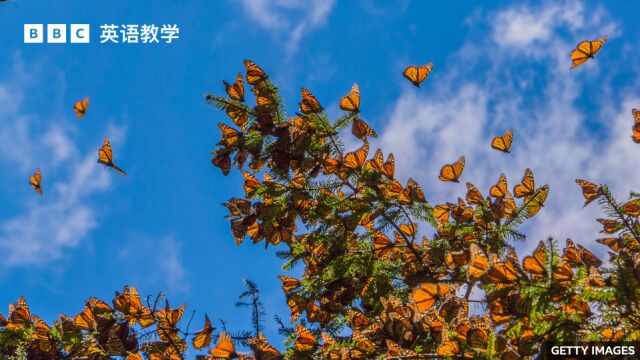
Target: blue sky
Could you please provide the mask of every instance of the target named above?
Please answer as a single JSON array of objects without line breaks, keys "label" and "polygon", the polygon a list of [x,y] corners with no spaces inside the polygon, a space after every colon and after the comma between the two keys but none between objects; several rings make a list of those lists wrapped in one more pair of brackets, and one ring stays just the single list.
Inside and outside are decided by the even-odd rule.
[{"label": "blue sky", "polygon": [[[237,248],[233,242],[221,203],[242,193],[239,175],[224,176],[211,166],[209,155],[219,135],[215,125],[226,117],[203,103],[204,92],[223,93],[221,79],[233,80],[246,57],[260,64],[281,88],[289,109],[295,109],[301,85],[311,90],[333,116],[339,113],[337,101],[356,82],[361,86],[363,118],[373,124],[381,137],[372,144],[395,154],[401,181],[412,175],[421,183],[431,202],[454,200],[465,188],[436,180],[439,167],[463,154],[468,156],[464,179],[486,189],[504,171],[514,185],[527,166],[532,168],[538,182],[552,185],[548,206],[526,229],[531,236],[520,248],[531,249],[545,236],[570,237],[589,246],[597,236],[596,209],[582,209],[579,190],[572,181],[576,176],[610,184],[620,196],[640,187],[640,149],[630,141],[631,107],[640,107],[638,2],[551,1],[541,3],[491,2],[491,8],[477,6],[477,2],[365,1],[298,1],[294,0],[220,1],[144,1],[128,2],[67,0],[62,3],[18,0],[0,5],[0,166],[0,255],[0,304],[7,305],[23,294],[35,312],[52,321],[58,313],[77,313],[88,296],[110,297],[125,284],[137,286],[143,295],[165,290],[174,304],[187,301],[192,310],[225,320],[237,331],[249,324],[249,314],[233,307],[244,277],[259,283],[270,319],[274,313],[289,316],[276,275],[282,273],[274,251],[247,243]],[[110,24],[179,24],[181,38],[170,45],[99,44],[99,25]],[[90,23],[93,41],[87,45],[23,44],[24,23]],[[595,60],[570,72],[568,54],[578,41],[604,36],[610,38]],[[422,90],[416,90],[400,75],[406,65],[433,61],[436,67]],[[97,151],[105,135],[111,138],[116,163],[130,174],[125,178],[96,164]],[[491,137],[513,127],[515,140],[513,155],[498,154],[487,146]],[[27,178],[37,168],[42,168],[45,197],[40,198],[29,188]],[[86,96],[92,97],[86,117],[78,122],[72,110],[73,102]],[[266,334],[278,340],[273,321]]]}]

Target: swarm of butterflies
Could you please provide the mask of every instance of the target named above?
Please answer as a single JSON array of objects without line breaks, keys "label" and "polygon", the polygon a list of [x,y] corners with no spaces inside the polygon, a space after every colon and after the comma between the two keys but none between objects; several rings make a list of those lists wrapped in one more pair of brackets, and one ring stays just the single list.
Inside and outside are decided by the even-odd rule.
[{"label": "swarm of butterflies", "polygon": [[[102,147],[98,149],[98,160],[97,162],[105,166],[114,170],[123,175],[127,175],[124,171],[114,164],[113,159],[113,154],[110,142],[108,138],[104,138]],[[34,190],[43,197],[44,193],[42,186],[42,173],[40,169],[37,169],[29,178],[29,183]],[[74,104],[73,109],[78,119],[82,119],[85,115],[89,105],[89,96],[83,99],[78,101]]]},{"label": "swarm of butterflies", "polygon": [[[190,336],[193,349],[207,351],[197,359],[371,359],[448,358],[511,359],[532,358],[541,352],[543,341],[631,341],[640,339],[637,323],[640,314],[640,195],[632,194],[627,202],[617,202],[606,186],[576,179],[587,204],[597,202],[609,217],[600,219],[605,237],[596,240],[610,249],[608,266],[578,242],[567,239],[564,248],[551,238],[541,241],[531,255],[519,259],[512,242],[526,240],[518,227],[541,210],[550,191],[547,185],[538,186],[530,168],[512,189],[503,173],[484,195],[472,182],[466,182],[466,195],[452,202],[431,205],[422,187],[410,177],[404,185],[395,177],[395,157],[378,149],[370,155],[369,139],[378,135],[361,116],[360,88],[355,83],[339,103],[343,115],[332,121],[315,95],[303,87],[297,112],[288,117],[277,89],[263,69],[249,59],[244,61],[246,75],[238,74],[234,83],[223,82],[227,96],[205,95],[206,102],[227,114],[232,124],[219,123],[221,138],[212,154],[212,163],[227,176],[235,165],[243,175],[244,196],[226,201],[231,231],[238,245],[247,239],[265,246],[278,246],[286,269],[299,264],[304,268],[301,278],[279,275],[290,312],[290,327],[281,322],[281,332],[287,336],[286,349],[282,354],[260,333],[241,340],[225,330],[217,333],[205,314],[203,328],[193,334],[178,328],[186,306],[176,308],[143,302],[135,288],[126,288],[108,304],[92,297],[74,318],[63,316],[51,327],[31,313],[23,298],[10,307],[8,318],[0,317],[0,350],[26,340],[32,354],[65,354],[74,359],[95,356],[120,356],[129,359],[182,359]],[[571,54],[572,69],[592,59],[607,39],[581,42]],[[441,168],[438,179],[459,184],[466,163],[463,157]],[[402,75],[419,88],[433,70],[433,64],[407,67]],[[490,147],[505,153],[511,152],[513,130],[493,138]],[[346,151],[342,139],[347,128],[363,144],[355,151]],[[634,110],[634,142],[640,140],[638,110]],[[245,79],[256,102],[248,105],[245,97]],[[249,346],[250,352],[236,351],[238,341]],[[148,328],[149,338],[135,337]],[[434,235],[426,236],[427,229],[435,229]]]}]

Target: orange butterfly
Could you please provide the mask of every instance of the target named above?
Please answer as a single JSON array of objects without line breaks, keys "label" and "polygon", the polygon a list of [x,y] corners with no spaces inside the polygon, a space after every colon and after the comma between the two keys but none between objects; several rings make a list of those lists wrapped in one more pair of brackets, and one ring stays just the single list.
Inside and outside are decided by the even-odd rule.
[{"label": "orange butterfly", "polygon": [[484,203],[484,199],[483,195],[476,186],[469,182],[467,182],[466,185],[467,187],[466,202],[472,205],[479,205]]},{"label": "orange butterfly", "polygon": [[442,283],[427,283],[422,285],[413,291],[412,297],[418,308],[419,312],[425,312],[431,308],[435,303],[437,298],[446,294],[449,293],[450,289],[451,289],[449,285]]},{"label": "orange butterfly", "polygon": [[581,187],[583,196],[586,200],[584,206],[586,206],[590,203],[595,200],[602,195],[599,186],[595,184],[585,180],[579,179],[575,179],[576,183]]},{"label": "orange butterfly", "polygon": [[491,143],[491,147],[497,150],[508,153],[510,152],[510,148],[512,144],[513,138],[513,132],[510,128],[504,135],[494,137]]},{"label": "orange butterfly", "polygon": [[211,340],[211,336],[214,329],[207,315],[205,313],[205,323],[203,329],[199,331],[196,335],[192,340],[193,347],[199,350],[210,345]]},{"label": "orange butterfly", "polygon": [[87,110],[89,103],[89,97],[86,97],[82,100],[80,100],[75,103],[73,109],[79,119],[83,117],[84,117],[85,114]]},{"label": "orange butterfly", "polygon": [[103,146],[98,150],[99,157],[98,162],[108,167],[112,168],[121,174],[126,176],[127,174],[113,163],[113,156],[109,139],[105,138],[103,142]]},{"label": "orange butterfly", "polygon": [[38,168],[35,173],[29,177],[29,183],[33,189],[35,189],[41,196],[44,194],[42,189],[41,187],[41,183],[42,177],[41,172]]},{"label": "orange butterfly", "polygon": [[588,60],[594,58],[596,53],[598,52],[607,40],[607,36],[605,36],[597,40],[589,41],[583,41],[578,44],[575,49],[571,52],[570,56],[572,61],[571,69],[574,69]]},{"label": "orange butterfly", "polygon": [[632,140],[637,143],[640,143],[640,110],[636,109],[632,109],[632,114],[634,118],[634,124],[632,128],[633,131]]},{"label": "orange butterfly", "polygon": [[282,283],[282,288],[285,293],[289,293],[294,290],[300,287],[301,283],[298,279],[288,276],[282,275],[277,276]]},{"label": "orange butterfly", "polygon": [[521,181],[521,184],[516,185],[513,190],[515,198],[520,198],[531,195],[535,192],[535,183],[533,174],[531,170],[527,168]]},{"label": "orange butterfly", "polygon": [[343,163],[345,168],[351,170],[356,170],[362,168],[367,158],[369,147],[366,142],[362,147],[355,151],[347,154],[346,155]]},{"label": "orange butterfly", "polygon": [[225,87],[225,91],[226,91],[230,98],[243,102],[244,100],[244,85],[242,75],[238,73],[235,83],[232,85],[223,80],[223,83]]},{"label": "orange butterfly", "polygon": [[267,78],[266,73],[257,65],[253,61],[245,59],[244,64],[246,71],[246,76],[247,82],[251,85],[255,85],[261,82]]},{"label": "orange butterfly", "polygon": [[428,77],[433,68],[433,63],[429,63],[422,66],[409,66],[403,71],[403,76],[411,82],[414,86],[419,87],[422,82]]},{"label": "orange butterfly", "polygon": [[377,137],[377,133],[365,122],[361,119],[357,118],[352,121],[352,128],[351,130],[353,135],[360,139],[365,140],[367,136],[373,137]]},{"label": "orange butterfly", "polygon": [[303,114],[318,113],[322,111],[323,109],[319,102],[311,92],[304,88],[302,88],[301,91],[302,95],[302,99],[299,105],[300,109]]},{"label": "orange butterfly", "polygon": [[508,191],[508,188],[506,176],[503,174],[501,174],[499,179],[497,183],[490,188],[490,195],[496,198],[503,198],[507,195]]},{"label": "orange butterfly", "polygon": [[533,217],[543,207],[548,195],[549,191],[549,185],[543,185],[538,192],[527,199],[528,204],[526,205],[528,216]]},{"label": "orange butterfly", "polygon": [[451,164],[447,164],[442,167],[440,171],[439,179],[442,181],[459,182],[459,178],[464,170],[465,162],[465,157],[461,156],[455,163]]},{"label": "orange butterfly", "polygon": [[303,352],[311,351],[317,346],[318,342],[316,337],[307,329],[299,323],[296,327],[296,331],[297,335],[295,342],[295,347],[296,351]]},{"label": "orange butterfly", "polygon": [[232,341],[230,336],[224,331],[219,337],[218,343],[215,348],[211,349],[209,353],[211,354],[213,358],[228,359],[233,358],[236,354],[235,347]]},{"label": "orange butterfly", "polygon": [[360,93],[358,84],[353,84],[352,88],[349,94],[341,98],[340,103],[340,109],[351,112],[355,113],[359,113],[360,99]]}]

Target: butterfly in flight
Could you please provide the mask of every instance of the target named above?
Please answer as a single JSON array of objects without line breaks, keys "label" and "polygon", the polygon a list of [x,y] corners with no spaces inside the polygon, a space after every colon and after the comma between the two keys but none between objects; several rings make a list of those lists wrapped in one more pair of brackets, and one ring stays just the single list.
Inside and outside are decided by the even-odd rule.
[{"label": "butterfly in flight", "polygon": [[511,129],[502,135],[494,137],[491,143],[492,148],[509,154],[513,139],[513,132]]},{"label": "butterfly in flight", "polygon": [[41,172],[38,168],[34,174],[30,176],[29,181],[30,184],[32,188],[42,196],[44,193],[41,187],[41,184],[42,176]]},{"label": "butterfly in flight", "polygon": [[421,66],[415,66],[411,65],[406,68],[403,73],[403,76],[411,82],[414,86],[419,87],[422,82],[429,76],[433,68],[433,63],[429,63]]},{"label": "butterfly in flight", "polygon": [[599,39],[591,41],[583,41],[578,44],[575,49],[571,52],[570,56],[572,61],[571,69],[575,68],[586,62],[587,60],[595,58],[595,55],[601,48],[607,40],[606,36]]},{"label": "butterfly in flight", "polygon": [[113,163],[113,154],[111,148],[110,142],[108,138],[104,138],[103,145],[98,151],[99,157],[98,162],[108,167],[112,168],[121,174],[126,176],[127,174]]},{"label": "butterfly in flight", "polygon": [[442,167],[440,171],[439,179],[442,181],[459,182],[459,178],[464,170],[465,162],[465,157],[461,156],[455,163],[451,164],[447,164]]},{"label": "butterfly in flight", "polygon": [[83,118],[86,112],[89,105],[89,97],[85,97],[84,99],[77,101],[74,105],[73,109],[76,114],[77,118],[79,119]]},{"label": "butterfly in flight", "polygon": [[633,132],[632,139],[635,143],[640,143],[640,110],[638,109],[632,109],[632,113],[634,120],[634,124],[632,128]]}]

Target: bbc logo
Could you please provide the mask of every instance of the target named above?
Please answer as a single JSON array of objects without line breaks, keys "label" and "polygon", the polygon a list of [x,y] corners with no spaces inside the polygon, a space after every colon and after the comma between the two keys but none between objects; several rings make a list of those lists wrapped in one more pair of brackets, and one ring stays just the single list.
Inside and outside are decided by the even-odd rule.
[{"label": "bbc logo", "polygon": [[[67,24],[46,24],[46,43],[90,43],[90,24],[69,24],[69,41],[67,41]],[[44,24],[24,24],[24,43],[45,43],[45,33]]]}]

